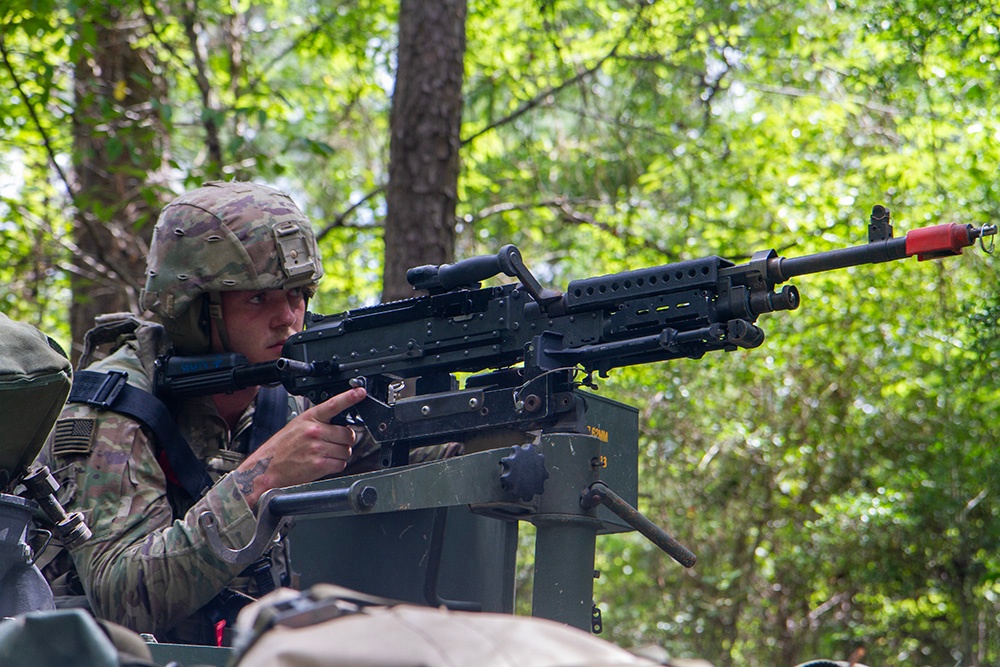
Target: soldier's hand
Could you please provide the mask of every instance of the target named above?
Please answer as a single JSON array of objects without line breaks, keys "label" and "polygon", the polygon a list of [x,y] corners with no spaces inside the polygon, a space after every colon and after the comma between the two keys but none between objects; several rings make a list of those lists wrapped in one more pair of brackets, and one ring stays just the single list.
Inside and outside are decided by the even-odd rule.
[{"label": "soldier's hand", "polygon": [[344,471],[355,441],[355,432],[350,427],[330,424],[333,418],[365,398],[365,389],[358,387],[337,395],[303,412],[263,444],[232,473],[250,506],[255,507],[260,495],[270,489],[309,482]]}]

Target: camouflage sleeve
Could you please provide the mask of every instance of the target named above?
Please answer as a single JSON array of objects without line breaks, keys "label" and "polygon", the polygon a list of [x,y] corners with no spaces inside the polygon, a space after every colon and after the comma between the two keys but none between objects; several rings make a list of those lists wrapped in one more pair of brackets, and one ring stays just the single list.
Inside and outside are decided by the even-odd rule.
[{"label": "camouflage sleeve", "polygon": [[167,480],[155,457],[152,443],[137,422],[113,413],[99,414],[87,406],[74,406],[64,412],[54,431],[51,454],[57,466],[67,466],[59,477],[76,486],[70,506],[83,512],[94,537],[73,551],[73,559],[96,615],[140,632],[163,633],[204,606],[238,574],[242,567],[227,564],[212,553],[197,525],[197,516],[206,509],[216,513],[224,542],[235,549],[247,544],[253,536],[256,520],[231,475],[222,478],[183,518],[174,522],[166,491]]}]

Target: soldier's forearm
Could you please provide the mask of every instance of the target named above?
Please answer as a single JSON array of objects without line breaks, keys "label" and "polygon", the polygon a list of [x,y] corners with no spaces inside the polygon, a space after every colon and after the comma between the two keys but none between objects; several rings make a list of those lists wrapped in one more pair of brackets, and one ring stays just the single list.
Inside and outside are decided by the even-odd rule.
[{"label": "soldier's forearm", "polygon": [[[210,601],[239,573],[239,568],[221,561],[209,549],[197,524],[197,517],[203,510],[211,510],[224,519],[223,539],[238,548],[252,537],[255,521],[233,479],[224,478],[179,521],[162,523],[153,516],[147,517],[128,531],[83,547],[73,555],[97,615],[139,631],[157,634],[169,630]],[[143,531],[154,527],[157,522],[161,524],[143,535]]]}]

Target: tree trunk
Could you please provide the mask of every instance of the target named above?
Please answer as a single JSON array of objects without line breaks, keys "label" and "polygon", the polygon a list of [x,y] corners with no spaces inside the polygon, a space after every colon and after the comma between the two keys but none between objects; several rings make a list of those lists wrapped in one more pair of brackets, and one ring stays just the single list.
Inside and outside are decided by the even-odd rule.
[{"label": "tree trunk", "polygon": [[382,300],[387,301],[413,296],[413,291],[405,279],[406,270],[417,265],[451,262],[454,258],[457,191],[459,159],[466,10],[466,0],[444,0],[433,2],[402,0],[400,7],[398,65],[390,119],[390,155],[385,228],[385,259]]},{"label": "tree trunk", "polygon": [[145,260],[152,229],[159,211],[166,135],[158,109],[165,95],[163,81],[150,69],[151,53],[134,46],[134,28],[138,23],[112,9],[90,4],[77,15],[79,25],[93,25],[94,43],[82,51],[75,65],[75,112],[73,118],[74,167],[73,200],[76,209],[74,239],[79,250],[71,283],[73,298],[70,315],[73,344],[71,354],[74,364],[79,357],[84,333],[91,328],[97,315],[120,311],[138,312],[137,298],[144,281]]}]

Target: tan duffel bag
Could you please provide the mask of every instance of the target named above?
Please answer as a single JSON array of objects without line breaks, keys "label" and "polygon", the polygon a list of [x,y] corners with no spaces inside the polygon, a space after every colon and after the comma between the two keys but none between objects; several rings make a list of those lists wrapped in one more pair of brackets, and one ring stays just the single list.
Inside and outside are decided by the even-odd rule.
[{"label": "tan duffel bag", "polygon": [[545,619],[492,613],[458,612],[386,601],[332,585],[319,584],[302,593],[281,588],[247,607],[238,615],[234,667],[651,667],[655,665],[709,665],[703,662],[651,661],[578,629]]}]

